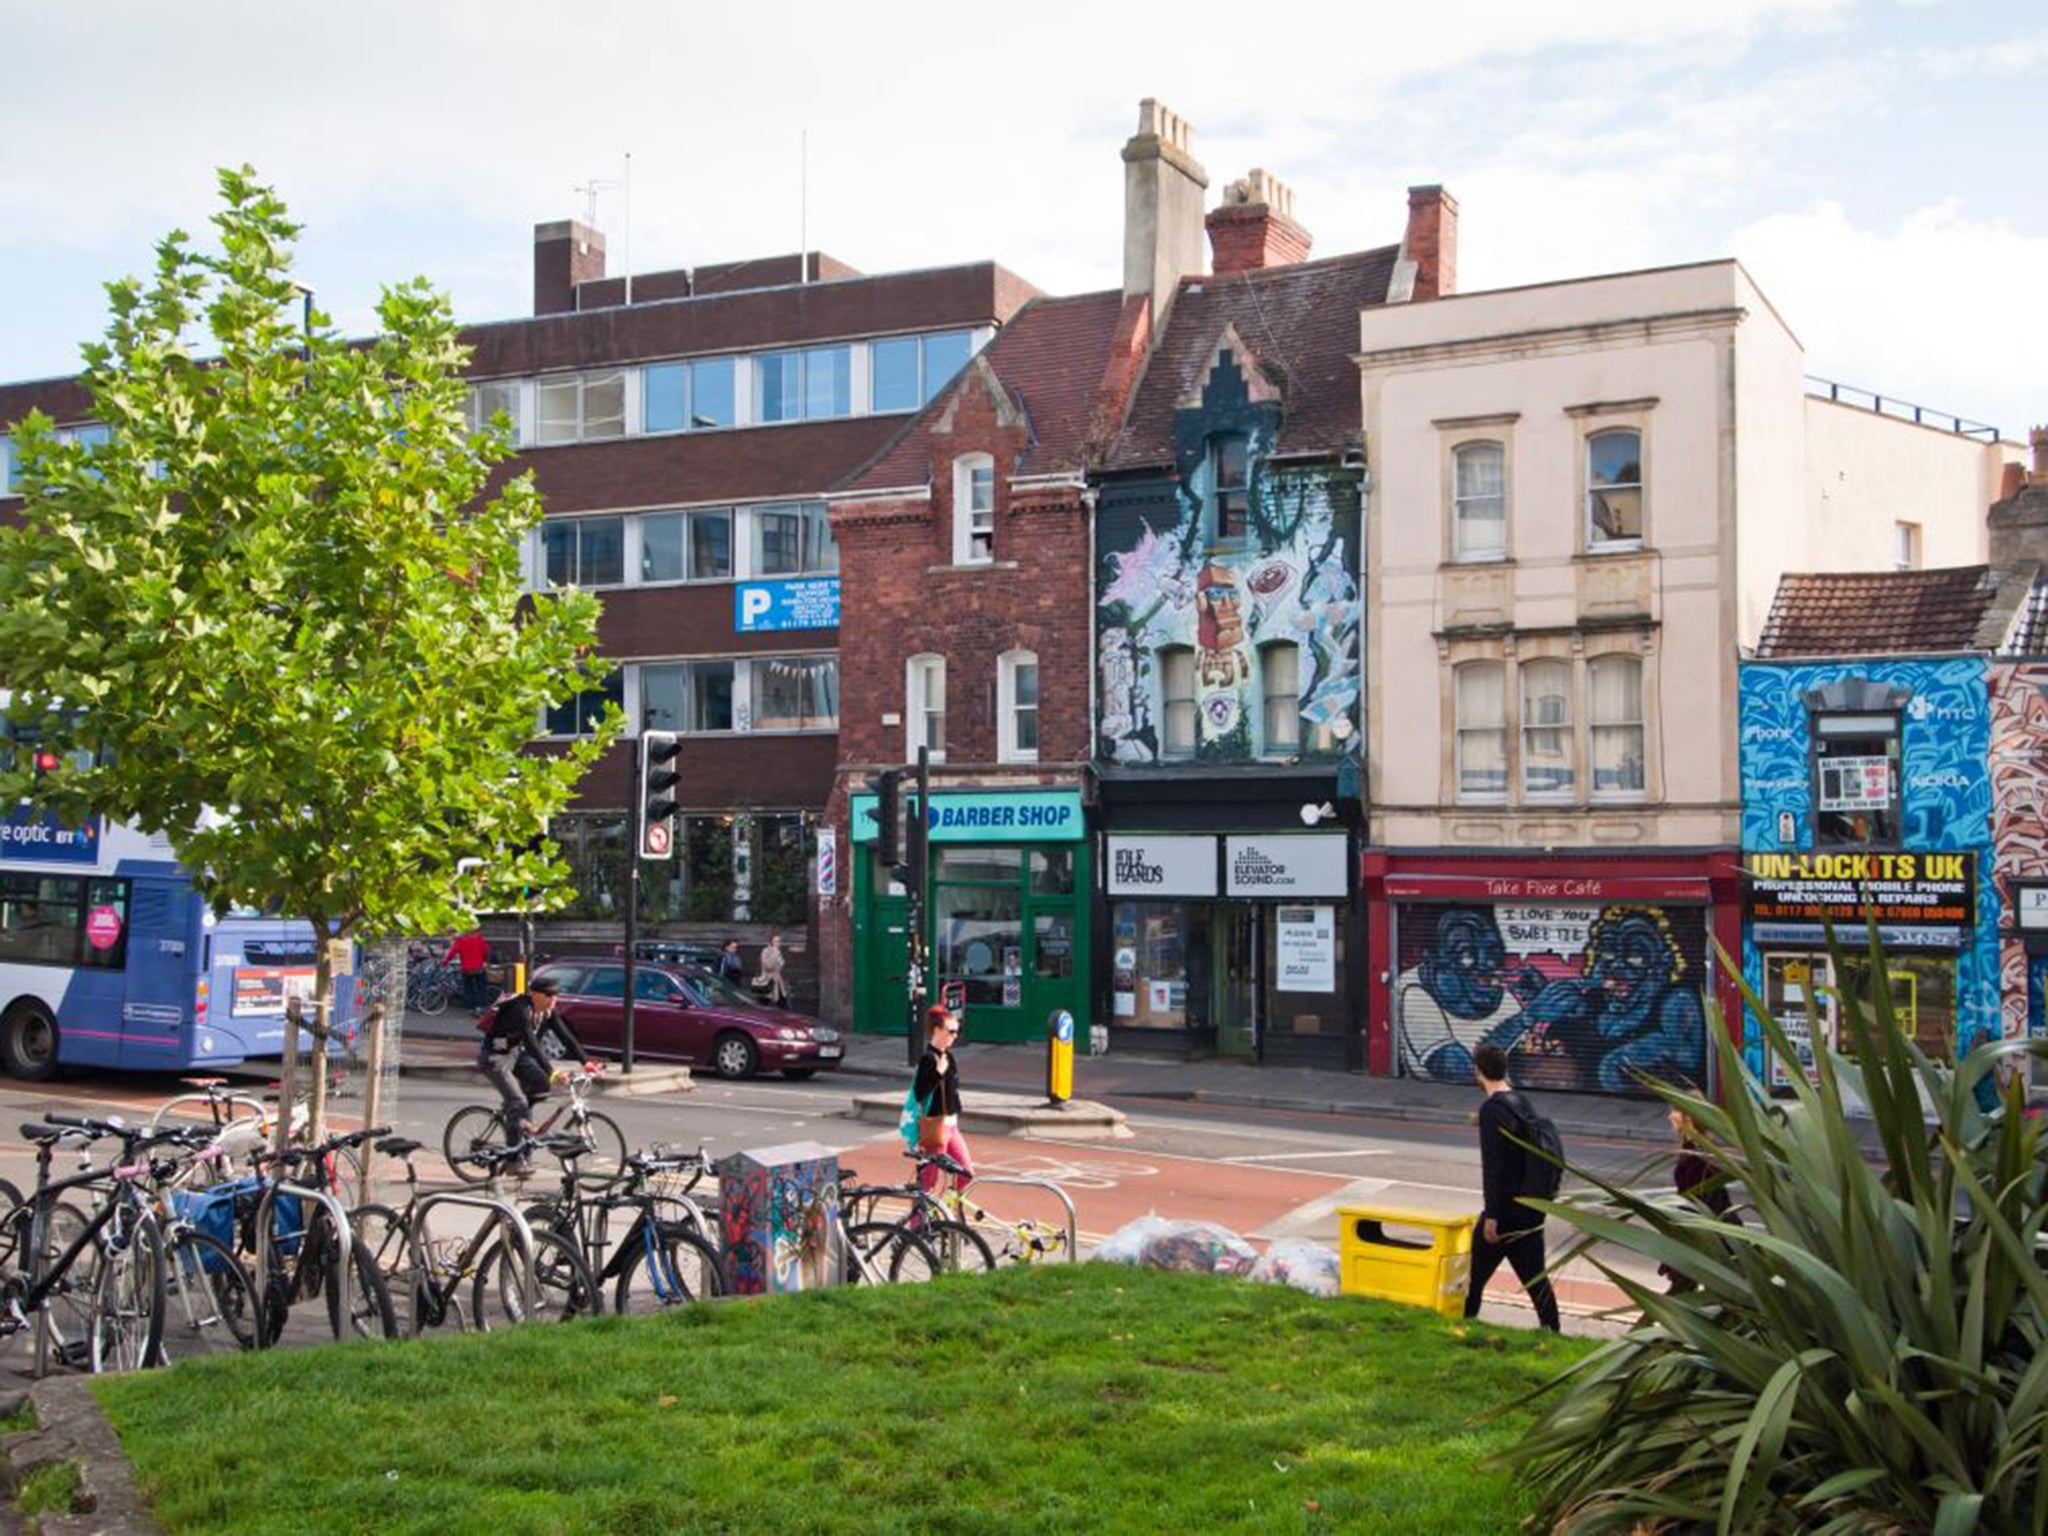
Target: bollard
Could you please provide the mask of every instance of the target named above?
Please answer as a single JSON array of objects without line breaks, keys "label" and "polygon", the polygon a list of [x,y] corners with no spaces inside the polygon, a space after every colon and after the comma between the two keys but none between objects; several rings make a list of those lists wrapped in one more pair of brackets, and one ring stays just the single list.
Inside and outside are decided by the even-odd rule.
[{"label": "bollard", "polygon": [[1071,1013],[1063,1009],[1052,1012],[1047,1021],[1047,1051],[1046,1074],[1048,1104],[1061,1107],[1072,1098],[1075,1021]]}]

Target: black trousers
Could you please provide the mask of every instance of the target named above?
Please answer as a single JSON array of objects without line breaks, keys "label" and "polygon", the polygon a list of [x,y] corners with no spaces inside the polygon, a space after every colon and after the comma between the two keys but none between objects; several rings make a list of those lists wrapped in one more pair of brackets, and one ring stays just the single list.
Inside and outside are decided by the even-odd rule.
[{"label": "black trousers", "polygon": [[1478,1316],[1486,1286],[1504,1259],[1509,1263],[1533,1303],[1540,1326],[1554,1332],[1561,1331],[1559,1312],[1552,1286],[1544,1273],[1547,1266],[1543,1225],[1539,1222],[1533,1229],[1504,1234],[1502,1242],[1489,1242],[1480,1230],[1475,1230],[1469,1284],[1463,1313],[1468,1319]]}]

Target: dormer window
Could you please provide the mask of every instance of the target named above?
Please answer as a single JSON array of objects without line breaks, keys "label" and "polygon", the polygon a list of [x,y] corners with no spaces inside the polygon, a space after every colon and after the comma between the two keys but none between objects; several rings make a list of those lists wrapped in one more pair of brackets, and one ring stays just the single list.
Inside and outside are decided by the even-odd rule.
[{"label": "dormer window", "polygon": [[961,456],[954,464],[954,564],[960,565],[992,562],[995,519],[993,459],[985,453]]},{"label": "dormer window", "polygon": [[1216,541],[1244,540],[1250,534],[1247,440],[1239,434],[1214,438],[1210,451],[1210,527]]}]

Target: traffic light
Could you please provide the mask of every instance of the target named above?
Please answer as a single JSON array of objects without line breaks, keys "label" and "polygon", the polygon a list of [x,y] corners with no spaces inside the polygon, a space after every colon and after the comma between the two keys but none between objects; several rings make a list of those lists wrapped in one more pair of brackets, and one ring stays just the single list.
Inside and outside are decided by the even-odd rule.
[{"label": "traffic light", "polygon": [[673,831],[671,820],[679,805],[673,793],[680,775],[674,766],[679,750],[679,738],[672,732],[643,731],[640,738],[640,857],[652,859],[666,859],[673,856]]},{"label": "traffic light", "polygon": [[900,788],[903,775],[900,770],[889,770],[869,778],[867,782],[877,795],[876,815],[878,828],[876,850],[880,864],[887,869],[901,862],[901,805]]},{"label": "traffic light", "polygon": [[33,755],[33,769],[36,777],[40,778],[56,770],[61,762],[57,753],[44,749],[38,749]]}]

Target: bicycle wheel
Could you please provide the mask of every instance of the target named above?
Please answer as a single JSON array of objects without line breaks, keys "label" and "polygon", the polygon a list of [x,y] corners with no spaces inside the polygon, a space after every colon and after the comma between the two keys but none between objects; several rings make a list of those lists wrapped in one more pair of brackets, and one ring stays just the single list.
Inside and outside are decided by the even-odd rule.
[{"label": "bicycle wheel", "polygon": [[556,1231],[533,1231],[535,1302],[529,1315],[520,1283],[518,1250],[500,1235],[480,1257],[472,1289],[472,1315],[479,1329],[529,1321],[564,1321],[574,1317],[595,1315],[602,1309],[598,1287],[580,1250]]},{"label": "bicycle wheel", "polygon": [[456,1178],[470,1184],[482,1183],[489,1174],[489,1166],[478,1160],[477,1153],[501,1151],[507,1143],[498,1108],[484,1105],[472,1105],[456,1110],[444,1131],[442,1149]]},{"label": "bicycle wheel", "polygon": [[601,1111],[587,1110],[581,1118],[581,1124],[576,1127],[591,1155],[592,1159],[608,1169],[618,1169],[624,1166],[627,1150],[624,1134],[617,1122]]},{"label": "bicycle wheel", "polygon": [[416,995],[407,999],[410,1010],[429,1016],[436,1016],[446,1011],[451,997],[451,988],[445,975],[438,970],[422,980]]},{"label": "bicycle wheel", "polygon": [[938,1257],[921,1237],[896,1224],[884,1221],[869,1221],[846,1228],[846,1283],[853,1284],[927,1280],[941,1271]]},{"label": "bicycle wheel", "polygon": [[216,1099],[203,1092],[177,1094],[169,1099],[152,1114],[148,1127],[151,1132],[161,1131],[169,1124],[187,1122],[193,1125],[217,1126],[224,1132],[245,1122],[253,1126],[259,1125],[269,1114],[269,1108],[256,1098],[239,1095]]},{"label": "bicycle wheel", "polygon": [[170,1245],[164,1327],[159,1345],[159,1360],[165,1364],[209,1355],[238,1353],[255,1346],[256,1318],[252,1285],[232,1251],[212,1237],[189,1229],[179,1233]]},{"label": "bicycle wheel", "polygon": [[95,1372],[142,1369],[156,1364],[164,1327],[167,1289],[166,1258],[161,1231],[153,1217],[143,1213],[128,1213],[112,1225],[119,1229],[102,1250],[89,1339],[90,1369]]},{"label": "bicycle wheel", "polygon": [[[352,1237],[349,1270],[349,1297],[348,1334],[361,1338],[398,1338],[401,1334],[386,1278],[363,1240]],[[325,1267],[325,1305],[330,1331],[337,1340],[345,1337],[340,1298],[341,1265],[330,1262]],[[324,1239],[330,1246],[335,1242],[331,1232]]]},{"label": "bicycle wheel", "polygon": [[651,1236],[643,1229],[639,1243],[619,1276],[612,1301],[616,1315],[646,1315],[723,1293],[723,1277],[719,1254],[699,1232],[678,1224],[663,1223]]},{"label": "bicycle wheel", "polygon": [[937,1257],[944,1272],[988,1272],[996,1267],[995,1256],[986,1241],[968,1225],[952,1219],[926,1219],[917,1231]]}]

